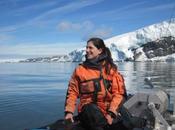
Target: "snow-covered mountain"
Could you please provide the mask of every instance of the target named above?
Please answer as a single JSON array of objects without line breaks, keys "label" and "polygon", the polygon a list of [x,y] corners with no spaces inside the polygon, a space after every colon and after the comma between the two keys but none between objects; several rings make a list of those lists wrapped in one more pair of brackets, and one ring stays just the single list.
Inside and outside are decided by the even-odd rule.
[{"label": "snow-covered mountain", "polygon": [[[105,43],[107,47],[111,50],[112,56],[114,61],[134,60],[137,61],[148,61],[153,60],[164,61],[168,58],[169,59],[174,59],[175,61],[175,54],[171,53],[167,53],[167,55],[160,55],[153,57],[147,57],[147,56],[143,50],[143,45],[156,41],[166,40],[166,37],[171,36],[172,36],[171,39],[171,45],[172,49],[174,47],[175,49],[175,42],[173,39],[174,36],[175,38],[175,19],[171,19],[171,24],[170,21],[164,21],[164,22],[148,26],[149,27],[142,28],[133,32],[126,33],[121,35],[110,38],[105,40]],[[74,62],[75,61],[79,61],[83,60],[83,59],[85,48],[81,48],[83,49],[75,50],[74,53],[69,53],[69,56],[71,56]],[[168,48],[162,48],[162,50],[166,49]],[[167,44],[167,42],[164,42],[164,44]],[[162,47],[166,47],[168,46],[164,46]],[[138,57],[138,53],[140,54]],[[135,55],[137,55],[137,59],[136,57]]]},{"label": "snow-covered mountain", "polygon": [[41,57],[31,58],[23,60],[17,61],[20,62],[65,62],[72,61],[70,58],[72,57],[65,55],[56,55],[58,56],[45,57]]},{"label": "snow-covered mountain", "polygon": [[[145,27],[132,32],[127,33],[120,35],[104,40],[106,45],[111,51],[112,56],[114,61],[123,61],[127,60],[142,61],[175,61],[175,39],[174,41],[175,33],[175,18],[170,20],[172,21],[165,21],[161,23],[156,24]],[[65,61],[71,61],[69,62],[76,61],[83,61],[84,59],[85,52],[85,48],[80,48],[70,52],[68,55],[64,56],[54,57],[53,56],[54,60],[51,58],[46,58],[48,60],[49,59],[49,62],[53,61],[58,62]],[[38,61],[43,62],[45,58],[44,58],[37,59],[33,60],[32,59],[24,61],[25,62],[30,62],[28,61],[36,62]]]}]

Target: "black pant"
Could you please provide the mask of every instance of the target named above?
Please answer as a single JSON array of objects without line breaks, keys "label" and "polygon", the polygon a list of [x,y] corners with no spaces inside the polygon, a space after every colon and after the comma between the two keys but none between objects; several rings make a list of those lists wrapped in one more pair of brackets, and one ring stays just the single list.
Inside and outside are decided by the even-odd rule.
[{"label": "black pant", "polygon": [[83,106],[81,113],[79,113],[79,115],[80,125],[84,128],[90,130],[103,130],[103,128],[107,123],[107,121],[105,117],[101,111],[96,104],[90,103],[91,104],[87,104]]}]

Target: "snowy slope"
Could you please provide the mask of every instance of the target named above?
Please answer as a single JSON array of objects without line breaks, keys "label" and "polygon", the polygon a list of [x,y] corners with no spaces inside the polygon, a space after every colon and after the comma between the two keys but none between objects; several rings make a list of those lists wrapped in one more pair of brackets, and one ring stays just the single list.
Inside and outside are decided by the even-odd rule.
[{"label": "snowy slope", "polygon": [[[154,41],[161,38],[161,37],[170,36],[170,35],[175,37],[175,19],[173,19],[170,25],[168,20],[161,23],[156,24],[140,29],[133,32],[131,32],[121,35],[113,37],[109,39],[105,40],[106,45],[110,48],[111,46],[111,44],[115,44],[119,51],[125,54],[125,58],[124,59],[129,58],[133,59],[134,53],[133,55],[132,49],[137,48],[138,48],[142,45],[147,43],[148,42]],[[112,57],[117,60],[122,60],[122,59],[117,59],[116,57]],[[112,53],[117,53],[115,52],[114,52],[111,50]],[[120,54],[121,53],[117,54],[120,55]]]}]

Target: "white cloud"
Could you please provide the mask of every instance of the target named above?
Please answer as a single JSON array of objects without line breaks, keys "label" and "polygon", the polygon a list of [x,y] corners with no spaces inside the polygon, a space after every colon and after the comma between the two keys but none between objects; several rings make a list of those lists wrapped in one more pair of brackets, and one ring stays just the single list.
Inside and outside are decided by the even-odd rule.
[{"label": "white cloud", "polygon": [[173,12],[174,4],[173,2],[164,4],[157,4],[157,2],[151,2],[151,6],[150,3],[150,1],[140,1],[130,4],[124,5],[120,7],[115,9],[111,9],[107,11],[97,12],[96,14],[96,12],[92,14],[86,16],[90,19],[95,18],[99,18],[99,19],[103,18],[109,20],[107,21],[127,20],[133,19],[134,17],[138,17],[148,15],[152,15],[153,13],[160,14],[161,10],[163,12],[166,10],[172,10]]},{"label": "white cloud", "polygon": [[72,2],[60,7],[57,7],[53,9],[49,10],[46,12],[45,12],[37,17],[35,17],[32,21],[34,22],[35,20],[35,22],[42,19],[48,19],[48,16],[55,15],[53,16],[58,15],[61,13],[61,14],[70,13],[73,11],[83,8],[87,6],[93,5],[101,2],[105,0],[83,0],[85,1]]},{"label": "white cloud", "polygon": [[104,17],[102,18],[112,20],[116,19],[119,19],[126,18],[126,15],[122,15],[125,13],[129,13],[132,12],[136,10],[138,11],[138,7],[140,10],[140,7],[142,7],[141,10],[143,7],[143,5],[147,2],[143,1],[138,1],[140,2],[137,2],[127,5],[122,6],[118,8],[107,10],[109,11],[103,11],[91,14],[86,17],[93,19],[91,18],[99,18]]},{"label": "white cloud", "polygon": [[[175,5],[174,6],[175,3],[167,3],[169,4],[158,5],[145,8],[145,11],[161,11],[162,10],[173,9]],[[172,10],[172,11],[173,11],[174,10]]]},{"label": "white cloud", "polygon": [[110,28],[100,28],[102,29],[98,29],[94,31],[96,32],[92,33],[93,35],[105,38],[110,36],[112,32],[112,29]]},{"label": "white cloud", "polygon": [[26,13],[31,13],[31,11],[43,10],[45,8],[51,7],[57,4],[59,1],[46,1],[44,2],[36,3],[29,5],[31,4],[22,7],[20,8],[15,9],[17,10],[13,10],[13,15],[17,16],[22,15],[26,15]]},{"label": "white cloud", "polygon": [[102,27],[103,28],[99,28],[95,30],[90,33],[86,33],[88,34],[84,35],[83,40],[86,40],[92,37],[99,37],[105,39],[110,37],[112,33],[112,28]]},{"label": "white cloud", "polygon": [[5,34],[0,34],[0,43],[3,43],[10,40],[14,39],[14,36],[9,35]]},{"label": "white cloud", "polygon": [[[0,32],[9,32],[18,30],[20,28],[28,26],[35,25],[38,23],[44,23],[42,22],[46,20],[48,22],[49,20],[52,21],[58,16],[61,16],[70,13],[72,13],[72,11],[75,11],[88,6],[94,5],[103,1],[105,0],[81,0],[83,1],[73,2],[69,2],[63,6],[55,6],[55,7],[50,9],[46,11],[41,12],[40,14],[34,17],[29,19],[24,22],[17,24],[5,26],[0,28]],[[24,13],[25,16],[26,14],[24,12],[26,12],[29,11],[33,8],[35,8],[36,9],[38,5],[31,5],[33,6],[28,6],[26,9],[24,8],[13,10],[13,12],[19,13],[19,14],[15,14],[18,15],[22,15],[21,13]],[[43,5],[39,8],[43,7],[43,8],[47,6],[46,4],[41,4]],[[50,6],[52,6],[53,3],[51,3],[47,5]],[[4,3],[5,2],[1,3],[4,4]],[[17,1],[19,0],[15,0]],[[30,13],[32,12],[28,12]],[[14,15],[13,13],[12,15]]]},{"label": "white cloud", "polygon": [[72,26],[73,25],[69,22],[65,21],[60,23],[59,22],[57,29],[58,27],[58,30],[62,32],[65,31],[71,30]]},{"label": "white cloud", "polygon": [[66,21],[62,21],[64,22],[59,23],[57,27],[59,31],[63,32],[66,31],[73,31],[71,30],[76,31],[83,31],[81,30],[85,31],[88,31],[92,29],[93,29],[94,25],[91,21],[85,21],[81,23],[74,23]]},{"label": "white cloud", "polygon": [[10,25],[8,26],[0,27],[0,32],[10,32],[17,31],[15,30],[19,28],[23,26],[20,25]]},{"label": "white cloud", "polygon": [[107,38],[111,36],[112,32],[112,28],[110,27],[98,26],[100,25],[96,26],[90,21],[85,21],[81,23],[73,23],[71,22],[65,21],[60,23],[57,26],[57,27],[60,32],[67,32],[72,31],[80,33],[80,36],[81,34],[83,40],[86,40],[90,38],[91,37],[96,37]]}]

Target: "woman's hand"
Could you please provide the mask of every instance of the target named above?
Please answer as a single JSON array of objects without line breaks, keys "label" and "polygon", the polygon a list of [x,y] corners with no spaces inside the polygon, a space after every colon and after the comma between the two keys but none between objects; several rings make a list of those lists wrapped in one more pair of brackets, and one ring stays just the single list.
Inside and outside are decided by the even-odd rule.
[{"label": "woman's hand", "polygon": [[73,114],[71,113],[67,113],[65,117],[65,120],[69,120],[70,118],[71,122],[74,122],[73,118]]},{"label": "woman's hand", "polygon": [[112,119],[111,115],[107,114],[106,117],[108,124],[111,125],[113,121],[113,117]]}]

